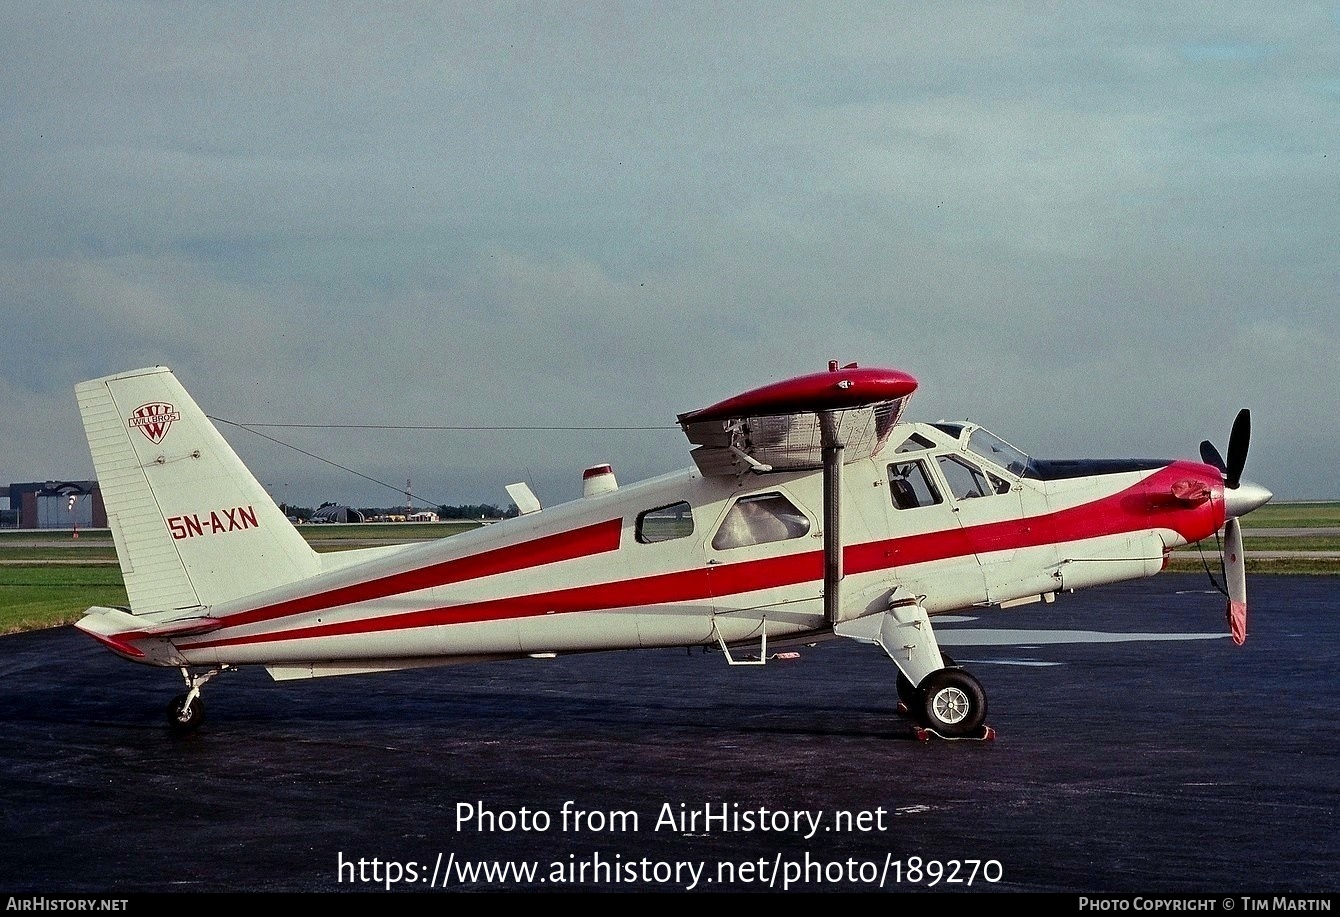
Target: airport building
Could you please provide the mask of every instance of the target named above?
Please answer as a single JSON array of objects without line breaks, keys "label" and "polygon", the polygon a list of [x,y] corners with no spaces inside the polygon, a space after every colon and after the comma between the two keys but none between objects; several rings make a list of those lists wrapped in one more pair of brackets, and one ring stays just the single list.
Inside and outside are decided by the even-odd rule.
[{"label": "airport building", "polygon": [[98,481],[48,481],[10,484],[8,488],[10,516],[18,528],[42,529],[107,528],[107,516]]},{"label": "airport building", "polygon": [[313,524],[332,523],[360,523],[364,521],[363,514],[352,508],[332,503],[325,503],[310,516],[309,523]]}]

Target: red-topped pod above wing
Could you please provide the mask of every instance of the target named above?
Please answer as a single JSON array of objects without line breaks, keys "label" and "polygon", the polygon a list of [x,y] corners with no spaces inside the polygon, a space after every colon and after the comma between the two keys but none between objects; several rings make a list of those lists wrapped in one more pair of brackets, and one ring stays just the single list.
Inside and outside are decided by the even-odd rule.
[{"label": "red-topped pod above wing", "polygon": [[849,463],[877,453],[918,385],[916,379],[903,371],[879,368],[861,368],[853,364],[839,368],[834,361],[828,371],[790,378],[743,393],[700,410],[679,415],[678,419],[690,442],[700,447],[691,453],[703,474],[735,474],[745,471],[791,470],[817,467],[822,461],[821,415],[827,417]]},{"label": "red-topped pod above wing", "polygon": [[907,397],[917,388],[917,380],[909,374],[896,370],[876,368],[860,368],[853,364],[839,369],[832,365],[829,371],[790,378],[748,391],[703,409],[679,415],[678,421],[683,425],[708,421],[808,412],[813,413],[861,406]]}]

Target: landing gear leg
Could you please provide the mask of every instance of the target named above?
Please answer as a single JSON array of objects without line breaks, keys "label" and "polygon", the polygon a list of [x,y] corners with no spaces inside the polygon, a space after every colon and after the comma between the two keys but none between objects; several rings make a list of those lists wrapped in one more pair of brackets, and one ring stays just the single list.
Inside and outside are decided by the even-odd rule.
[{"label": "landing gear leg", "polygon": [[[924,699],[923,695],[899,668],[896,681],[897,692],[902,705],[910,715],[916,715],[915,711],[919,709]],[[957,664],[947,653],[941,652],[941,657],[944,668],[958,668]]]},{"label": "landing gear leg", "polygon": [[204,717],[203,701],[201,695],[202,687],[215,676],[226,670],[228,666],[212,669],[202,674],[192,674],[188,668],[183,666],[180,670],[187,688],[187,692],[177,695],[169,704],[167,710],[168,726],[173,733],[183,734],[191,732],[198,728]]},{"label": "landing gear leg", "polygon": [[897,591],[890,597],[888,610],[838,623],[834,628],[835,634],[862,642],[878,644],[898,667],[897,688],[901,710],[905,710],[919,724],[916,729],[917,737],[924,740],[932,736],[955,739],[992,739],[996,733],[984,724],[987,708],[985,692],[980,682],[939,650],[926,610],[916,598]]}]

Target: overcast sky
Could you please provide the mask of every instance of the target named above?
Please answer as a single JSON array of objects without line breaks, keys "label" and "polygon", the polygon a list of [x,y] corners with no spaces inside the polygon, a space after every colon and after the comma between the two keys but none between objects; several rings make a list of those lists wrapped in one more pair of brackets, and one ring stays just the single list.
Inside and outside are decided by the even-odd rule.
[{"label": "overcast sky", "polygon": [[[903,369],[921,380],[908,419],[973,418],[1035,456],[1194,457],[1204,437],[1224,446],[1237,408],[1253,408],[1254,437],[1246,475],[1286,498],[1340,497],[1340,7],[1333,3],[1159,3],[1143,3],[294,3],[5,3],[0,6],[0,483],[93,476],[72,389],[76,381],[153,364],[170,365],[207,413],[246,423],[673,426],[676,414],[835,360]],[[375,432],[267,429],[268,434],[436,502],[507,502],[504,484],[526,479],[546,504],[578,496],[583,466],[609,460],[623,483],[690,464],[681,432]],[[223,432],[279,501],[389,506],[397,495],[233,427]]]}]

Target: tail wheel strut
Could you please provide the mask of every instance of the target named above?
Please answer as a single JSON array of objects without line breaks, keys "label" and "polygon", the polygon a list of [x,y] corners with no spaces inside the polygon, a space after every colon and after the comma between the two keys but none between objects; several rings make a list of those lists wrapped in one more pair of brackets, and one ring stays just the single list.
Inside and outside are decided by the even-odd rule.
[{"label": "tail wheel strut", "polygon": [[230,666],[222,666],[200,674],[192,674],[189,668],[182,666],[180,671],[188,691],[174,697],[167,707],[168,726],[170,730],[176,733],[187,733],[196,730],[203,720],[204,714],[203,701],[201,695],[204,685],[217,675],[227,670]]}]

